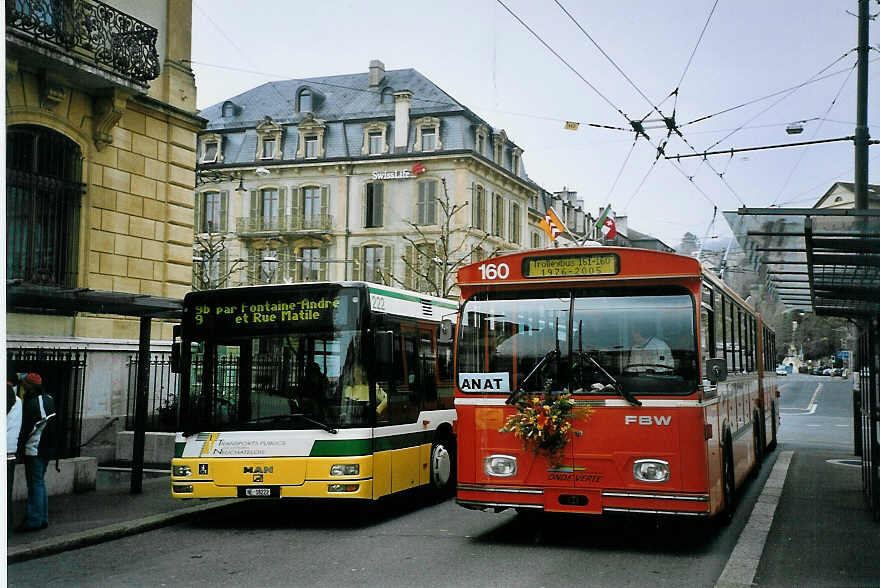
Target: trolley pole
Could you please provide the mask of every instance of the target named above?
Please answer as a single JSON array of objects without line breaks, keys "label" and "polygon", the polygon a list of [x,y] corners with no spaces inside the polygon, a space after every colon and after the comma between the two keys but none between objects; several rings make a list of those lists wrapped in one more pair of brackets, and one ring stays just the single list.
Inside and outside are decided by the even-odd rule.
[{"label": "trolley pole", "polygon": [[857,69],[857,106],[855,136],[855,168],[854,172],[855,196],[855,209],[868,210],[868,148],[869,136],[867,124],[868,114],[868,55],[869,51],[868,28],[869,23],[868,0],[859,0],[858,26]]}]

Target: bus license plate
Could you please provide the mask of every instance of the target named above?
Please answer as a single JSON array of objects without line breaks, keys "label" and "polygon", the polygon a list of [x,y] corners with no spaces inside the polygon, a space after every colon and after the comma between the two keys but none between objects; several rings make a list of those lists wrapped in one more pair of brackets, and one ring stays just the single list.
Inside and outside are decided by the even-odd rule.
[{"label": "bus license plate", "polygon": [[238,497],[251,498],[276,498],[280,497],[280,488],[277,486],[252,486],[248,487],[238,487]]}]

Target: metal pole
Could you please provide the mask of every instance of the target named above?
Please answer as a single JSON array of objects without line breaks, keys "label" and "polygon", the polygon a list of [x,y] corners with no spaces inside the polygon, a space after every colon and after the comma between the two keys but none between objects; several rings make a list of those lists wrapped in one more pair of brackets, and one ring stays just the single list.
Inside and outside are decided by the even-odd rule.
[{"label": "metal pole", "polygon": [[868,9],[868,0],[859,0],[857,64],[857,106],[855,136],[855,169],[854,173],[855,195],[855,209],[868,209],[868,197],[867,193],[868,179],[868,151],[869,137],[867,124],[868,112],[868,54],[869,50],[868,31],[869,18]]},{"label": "metal pole", "polygon": [[135,427],[132,454],[132,466],[130,484],[130,493],[137,494],[142,492],[147,405],[149,374],[150,332],[151,318],[147,316],[140,318],[140,324],[137,379],[135,405]]}]

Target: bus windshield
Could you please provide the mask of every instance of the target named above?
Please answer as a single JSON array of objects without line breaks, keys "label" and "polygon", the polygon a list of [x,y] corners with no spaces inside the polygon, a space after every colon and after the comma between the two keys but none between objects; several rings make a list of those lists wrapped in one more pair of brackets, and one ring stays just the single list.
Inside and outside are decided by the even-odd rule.
[{"label": "bus windshield", "polygon": [[630,394],[687,394],[696,391],[698,373],[692,296],[681,288],[595,288],[572,290],[549,290],[481,293],[467,300],[462,309],[458,348],[459,372],[469,374],[508,373],[510,391],[564,391],[580,394],[608,393],[606,386],[615,380]]},{"label": "bus windshield", "polygon": [[188,348],[189,374],[188,410],[183,412],[183,430],[218,430],[323,429],[334,433],[337,427],[372,427],[375,402],[375,380],[362,345],[362,310],[365,296],[354,288],[328,290],[300,289],[281,292],[268,300],[262,293],[258,299],[248,291],[233,290],[211,297],[193,296],[184,312],[185,344]]}]

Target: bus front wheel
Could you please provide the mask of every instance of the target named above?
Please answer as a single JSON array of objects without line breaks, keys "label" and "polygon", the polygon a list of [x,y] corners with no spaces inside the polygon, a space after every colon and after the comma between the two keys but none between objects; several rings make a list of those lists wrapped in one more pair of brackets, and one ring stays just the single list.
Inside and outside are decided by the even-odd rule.
[{"label": "bus front wheel", "polygon": [[447,437],[438,437],[432,445],[430,457],[430,481],[432,489],[440,496],[445,497],[451,495],[455,487],[455,470],[456,466],[454,442]]}]

